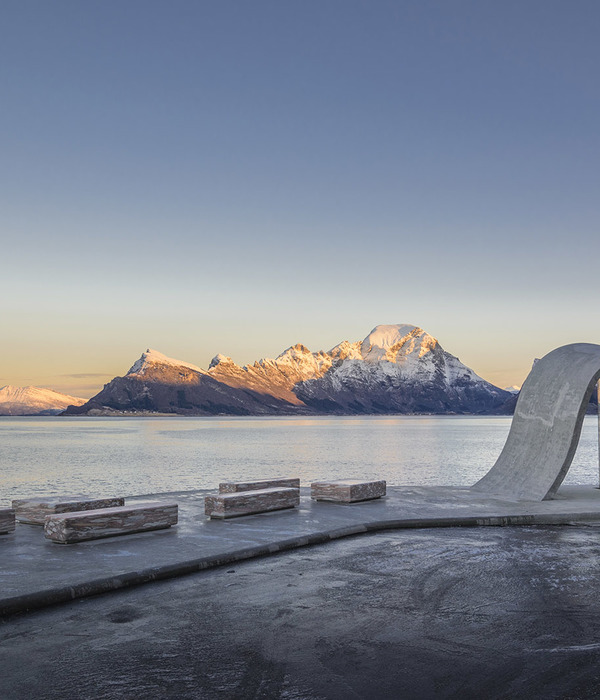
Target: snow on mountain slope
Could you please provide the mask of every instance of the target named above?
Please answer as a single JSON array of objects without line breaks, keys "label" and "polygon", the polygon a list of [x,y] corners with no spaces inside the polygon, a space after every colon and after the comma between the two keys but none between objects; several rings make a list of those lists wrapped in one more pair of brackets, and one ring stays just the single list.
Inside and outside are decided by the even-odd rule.
[{"label": "snow on mountain slope", "polygon": [[404,349],[404,355],[408,352],[414,352],[416,346],[420,346],[425,339],[435,341],[434,339],[419,328],[406,324],[380,325],[375,327],[361,343],[361,356],[363,360],[373,362],[384,360],[394,361],[400,350]]},{"label": "snow on mountain slope", "polygon": [[294,391],[303,402],[320,410],[365,413],[390,412],[412,413],[485,412],[498,410],[510,395],[485,381],[451,354],[444,351],[438,341],[422,329],[408,324],[376,326],[360,345],[360,360],[356,355],[356,344],[346,344],[347,356],[334,363],[330,371],[320,377],[316,377],[294,387]]},{"label": "snow on mountain slope", "polygon": [[129,376],[134,375],[141,376],[159,368],[177,368],[188,369],[206,375],[206,371],[192,364],[171,358],[153,349],[147,349],[133,365],[126,374]]},{"label": "snow on mountain slope", "polygon": [[274,359],[262,359],[251,365],[240,367],[229,358],[218,354],[212,361],[209,368],[209,373],[211,377],[232,387],[250,389],[261,394],[269,394],[296,405],[303,404],[293,391],[295,385],[306,380],[321,376],[331,367],[332,359],[327,353],[319,352],[313,353],[300,343],[289,348]]},{"label": "snow on mountain slope", "polygon": [[24,387],[17,387],[8,385],[0,388],[0,415],[15,415],[58,414],[65,410],[70,405],[80,406],[84,404],[86,400],[57,392],[53,390],[30,386]]},{"label": "snow on mountain slope", "polygon": [[327,353],[334,361],[338,360],[353,359],[363,359],[361,352],[362,342],[358,341],[351,343],[348,341],[344,341],[337,345]]},{"label": "snow on mountain slope", "polygon": [[475,380],[483,380],[453,356],[444,351],[437,340],[422,329],[411,325],[378,325],[361,343],[361,354],[364,361],[371,363],[386,362],[398,365],[398,370],[405,379],[414,378],[426,378],[442,371],[446,382],[451,383],[466,375]]}]

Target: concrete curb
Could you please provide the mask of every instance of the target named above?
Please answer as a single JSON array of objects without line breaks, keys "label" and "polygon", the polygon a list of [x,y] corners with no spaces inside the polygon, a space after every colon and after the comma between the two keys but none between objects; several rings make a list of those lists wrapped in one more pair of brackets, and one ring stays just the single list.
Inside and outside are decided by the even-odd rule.
[{"label": "concrete curb", "polygon": [[329,531],[314,533],[218,555],[214,555],[162,566],[154,567],[84,582],[72,586],[56,587],[18,596],[0,599],[0,617],[5,617],[79,599],[148,583],[182,576],[255,558],[267,556],[308,546],[323,544],[342,538],[388,530],[463,527],[550,525],[568,525],[575,522],[600,520],[600,512],[582,512],[578,513],[487,516],[425,518],[384,520],[358,524]]}]

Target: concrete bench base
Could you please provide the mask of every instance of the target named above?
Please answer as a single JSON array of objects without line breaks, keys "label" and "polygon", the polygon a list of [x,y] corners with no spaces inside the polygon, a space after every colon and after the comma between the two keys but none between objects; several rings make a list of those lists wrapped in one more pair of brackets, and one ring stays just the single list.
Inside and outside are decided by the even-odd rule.
[{"label": "concrete bench base", "polygon": [[178,507],[176,503],[164,502],[153,502],[127,506],[56,514],[46,516],[44,528],[45,537],[55,542],[65,544],[107,537],[148,531],[167,528],[177,523],[178,515]]},{"label": "concrete bench base", "polygon": [[124,505],[124,498],[114,498],[92,499],[81,496],[65,496],[53,498],[39,497],[12,501],[12,506],[15,511],[16,519],[21,523],[39,525],[43,526],[47,515],[69,512],[92,510],[111,507],[119,507]]},{"label": "concrete bench base", "polygon": [[242,492],[256,490],[261,490],[271,488],[291,488],[300,489],[300,478],[278,478],[248,482],[237,482],[229,481],[219,483],[219,494]]},{"label": "concrete bench base", "polygon": [[319,501],[327,501],[345,503],[350,503],[376,499],[386,495],[386,480],[371,481],[343,480],[345,481],[329,481],[315,482],[311,484],[311,499]]},{"label": "concrete bench base", "polygon": [[299,489],[293,488],[268,488],[259,490],[220,494],[215,496],[206,496],[205,501],[205,514],[212,518],[228,518],[296,507],[299,503]]},{"label": "concrete bench base", "polygon": [[9,533],[15,531],[15,511],[12,509],[0,509],[0,535]]}]

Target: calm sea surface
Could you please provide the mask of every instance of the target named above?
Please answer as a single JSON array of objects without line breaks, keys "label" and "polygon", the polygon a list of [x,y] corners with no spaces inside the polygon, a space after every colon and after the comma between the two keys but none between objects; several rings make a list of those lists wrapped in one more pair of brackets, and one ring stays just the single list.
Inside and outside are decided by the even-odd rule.
[{"label": "calm sea surface", "polygon": [[[0,417],[0,504],[5,505],[13,498],[35,495],[64,495],[78,493],[98,495],[132,495],[215,487],[222,478],[240,480],[284,475],[299,476],[304,486],[312,480],[367,477],[387,479],[389,485],[417,485],[440,484],[469,486],[486,472],[498,457],[510,428],[510,417],[408,417],[246,418],[128,418]],[[598,484],[598,426],[596,416],[586,417],[579,448],[565,483]]]}]

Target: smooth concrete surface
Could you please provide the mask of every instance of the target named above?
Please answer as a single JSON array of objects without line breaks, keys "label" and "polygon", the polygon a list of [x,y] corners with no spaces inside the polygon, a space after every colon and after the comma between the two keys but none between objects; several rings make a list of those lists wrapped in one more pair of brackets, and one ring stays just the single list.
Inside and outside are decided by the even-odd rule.
[{"label": "smooth concrete surface", "polygon": [[552,498],[563,481],[575,454],[587,408],[596,383],[600,377],[600,345],[579,343],[557,348],[535,363],[520,392],[507,441],[497,461],[487,474],[472,487],[474,491],[493,493],[505,498],[534,500]]},{"label": "smooth concrete surface", "polygon": [[68,698],[91,700],[359,700],[585,700],[599,697],[600,637],[600,606],[598,592],[599,526],[455,529],[395,531],[344,540],[160,583],[78,601],[0,622],[0,697],[4,700],[64,700]]},{"label": "smooth concrete surface", "polygon": [[[400,528],[569,523],[600,519],[600,490],[590,487],[563,487],[554,501],[511,502],[475,493],[467,488],[429,487],[388,487],[387,497],[348,505],[311,501],[309,487],[301,489],[300,508],[226,520],[210,520],[204,516],[204,496],[213,492],[205,491],[154,495],[151,500],[165,497],[179,504],[179,524],[167,530],[135,534],[62,546],[45,540],[39,526],[19,524],[14,533],[0,536],[0,615],[8,615],[125,587],[172,577],[340,538],[374,531]],[[139,498],[126,500],[127,504],[145,502]]]}]

